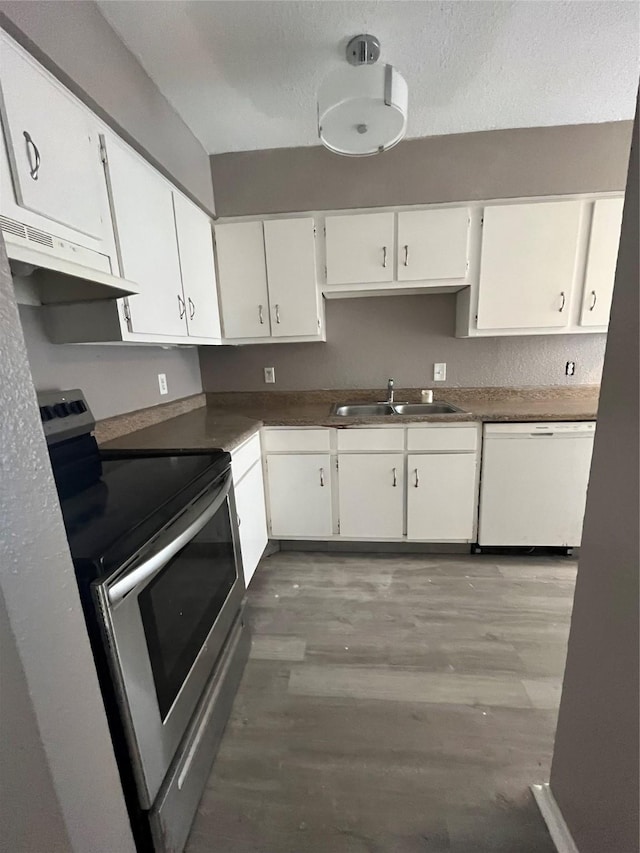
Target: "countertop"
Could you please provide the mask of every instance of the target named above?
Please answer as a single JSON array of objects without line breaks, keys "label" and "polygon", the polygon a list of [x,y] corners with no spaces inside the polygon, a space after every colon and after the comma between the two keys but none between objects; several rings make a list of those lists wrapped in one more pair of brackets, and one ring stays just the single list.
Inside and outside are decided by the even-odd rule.
[{"label": "countertop", "polygon": [[[331,408],[336,401],[367,402],[384,399],[384,392],[362,391],[261,392],[207,394],[207,405],[140,429],[129,432],[103,444],[108,449],[147,449],[204,450],[218,448],[230,451],[239,446],[262,426],[318,426],[340,428],[366,425],[424,423],[473,422],[577,421],[596,419],[599,390],[597,386],[583,386],[578,388],[476,389],[443,389],[435,398],[445,400],[465,411],[445,415],[346,417],[331,415]],[[401,389],[396,394],[396,401],[417,401],[416,389]]]}]

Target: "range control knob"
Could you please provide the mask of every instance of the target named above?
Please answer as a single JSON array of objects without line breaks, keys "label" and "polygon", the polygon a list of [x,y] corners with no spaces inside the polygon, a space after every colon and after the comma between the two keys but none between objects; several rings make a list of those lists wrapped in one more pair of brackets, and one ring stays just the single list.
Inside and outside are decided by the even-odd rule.
[{"label": "range control knob", "polygon": [[54,419],[56,416],[53,407],[48,405],[40,406],[40,410],[41,420],[44,422]]},{"label": "range control knob", "polygon": [[54,412],[56,417],[63,418],[67,417],[70,413],[69,405],[66,403],[58,403],[53,406]]},{"label": "range control knob", "polygon": [[82,414],[87,411],[87,407],[83,400],[78,399],[68,404],[69,410],[74,414]]}]

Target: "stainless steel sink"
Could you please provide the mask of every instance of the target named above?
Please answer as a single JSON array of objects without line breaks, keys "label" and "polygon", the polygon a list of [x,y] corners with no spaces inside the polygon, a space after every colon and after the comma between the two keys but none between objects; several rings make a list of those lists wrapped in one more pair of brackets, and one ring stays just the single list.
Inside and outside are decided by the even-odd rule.
[{"label": "stainless steel sink", "polygon": [[408,403],[406,404],[394,404],[394,413],[400,415],[432,415],[458,413],[464,411],[457,407],[447,403]]},{"label": "stainless steel sink", "polygon": [[389,416],[394,414],[394,410],[392,406],[387,404],[370,404],[349,403],[345,404],[336,404],[333,409],[333,414],[346,417],[371,416]]},{"label": "stainless steel sink", "polygon": [[359,417],[405,415],[439,415],[457,413],[464,411],[448,403],[438,402],[436,403],[397,403],[392,404],[382,403],[375,404],[357,403],[345,403],[337,404],[333,407],[332,414],[347,417]]}]

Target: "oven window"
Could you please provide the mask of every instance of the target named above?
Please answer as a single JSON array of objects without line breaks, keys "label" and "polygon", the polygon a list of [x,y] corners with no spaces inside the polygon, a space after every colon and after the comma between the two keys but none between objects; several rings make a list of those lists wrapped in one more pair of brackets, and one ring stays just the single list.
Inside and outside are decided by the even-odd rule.
[{"label": "oven window", "polygon": [[202,531],[179,552],[138,596],[141,615],[148,648],[161,716],[166,717],[231,590],[237,577],[228,501],[224,501],[220,509]]}]

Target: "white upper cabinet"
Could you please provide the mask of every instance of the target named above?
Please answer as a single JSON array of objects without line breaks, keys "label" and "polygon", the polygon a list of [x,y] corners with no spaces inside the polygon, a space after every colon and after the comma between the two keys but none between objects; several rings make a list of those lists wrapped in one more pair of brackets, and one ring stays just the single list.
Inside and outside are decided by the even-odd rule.
[{"label": "white upper cabinet", "polygon": [[580,218],[582,204],[578,200],[540,203],[487,206],[484,212],[478,295],[477,329],[492,329],[563,328],[569,324],[570,300],[575,278]]},{"label": "white upper cabinet", "polygon": [[467,207],[398,212],[398,240],[397,277],[398,281],[465,279],[468,267],[467,252],[469,228],[469,212]]},{"label": "white upper cabinet", "polygon": [[[27,56],[4,35],[0,33],[0,79],[2,90],[2,118],[17,204],[50,220],[100,240],[111,227],[103,204],[104,186],[97,125],[91,121],[91,116],[67,91],[33,60]],[[3,187],[3,193],[9,191],[9,187]]]},{"label": "white upper cabinet", "polygon": [[374,540],[390,538],[399,539],[403,534],[404,474],[404,456],[400,454],[339,454],[339,505],[340,535],[347,537],[364,538]]},{"label": "white upper cabinet", "polygon": [[110,135],[105,141],[108,179],[114,218],[121,269],[124,276],[139,285],[140,293],[128,299],[130,315],[130,331],[137,334],[149,334],[171,336],[183,336],[187,334],[186,316],[187,310],[183,295],[171,186],[129,147]]},{"label": "white upper cabinet", "polygon": [[192,337],[220,339],[221,333],[217,293],[211,224],[209,217],[179,193],[173,193],[174,212],[184,299],[185,303],[188,334]]},{"label": "white upper cabinet", "polygon": [[271,321],[271,333],[273,337],[310,336],[317,335],[319,330],[318,301],[316,278],[315,235],[313,218],[293,218],[291,219],[265,220],[264,225],[264,237]]},{"label": "white upper cabinet", "polygon": [[607,326],[609,318],[616,268],[624,202],[621,198],[597,200],[594,205],[593,217],[588,249],[585,279],[580,317],[580,326]]},{"label": "white upper cabinet", "polygon": [[326,237],[326,256],[327,284],[344,284],[390,282],[394,280],[395,236],[395,214],[390,212],[328,216],[325,221]]},{"label": "white upper cabinet", "polygon": [[217,257],[224,337],[228,339],[270,337],[269,308],[262,221],[246,222],[218,224],[215,228]]}]

